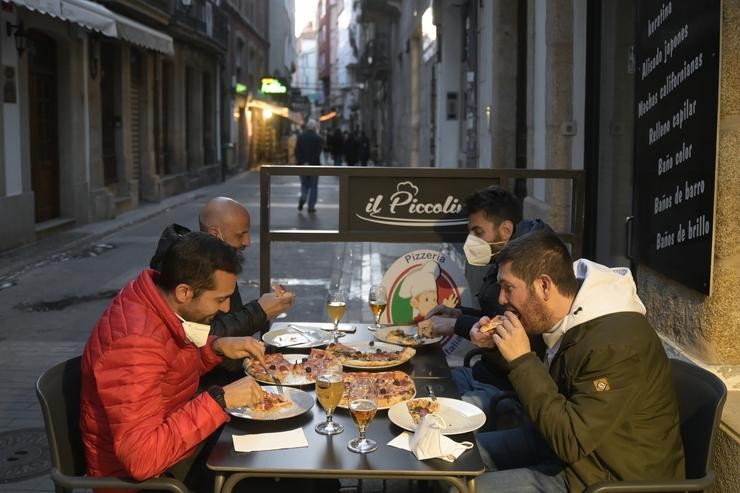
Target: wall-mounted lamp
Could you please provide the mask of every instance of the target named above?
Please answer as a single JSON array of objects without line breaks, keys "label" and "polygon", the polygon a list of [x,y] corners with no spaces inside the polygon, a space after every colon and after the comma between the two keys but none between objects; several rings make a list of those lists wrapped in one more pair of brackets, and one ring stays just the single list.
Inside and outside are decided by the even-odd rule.
[{"label": "wall-mounted lamp", "polygon": [[185,7],[190,7],[192,4],[192,0],[180,0],[181,4]]},{"label": "wall-mounted lamp", "polygon": [[20,57],[27,47],[27,36],[22,21],[15,25],[8,22],[6,24],[6,32],[7,36],[14,35],[15,39],[16,49]]}]

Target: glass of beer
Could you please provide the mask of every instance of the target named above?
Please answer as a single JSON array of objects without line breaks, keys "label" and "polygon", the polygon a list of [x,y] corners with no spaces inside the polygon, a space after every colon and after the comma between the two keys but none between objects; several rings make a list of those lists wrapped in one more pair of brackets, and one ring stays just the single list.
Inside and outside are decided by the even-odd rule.
[{"label": "glass of beer", "polygon": [[375,321],[375,325],[367,327],[370,331],[382,328],[380,324],[380,318],[386,307],[387,299],[387,293],[386,288],[382,285],[372,285],[369,291],[368,300],[369,306]]},{"label": "glass of beer", "polygon": [[346,310],[347,297],[345,291],[340,289],[333,290],[330,290],[327,300],[327,311],[330,319],[334,325],[334,329],[333,333],[335,341],[344,334],[339,331],[338,326],[339,322],[344,315]]},{"label": "glass of beer", "polygon": [[361,453],[367,453],[376,450],[378,446],[376,441],[367,438],[366,433],[367,428],[377,412],[377,398],[376,387],[371,379],[360,380],[360,381],[350,389],[348,398],[350,412],[353,419],[357,425],[359,430],[359,436],[351,440],[347,446],[350,451]]},{"label": "glass of beer", "polygon": [[342,369],[341,365],[330,366],[330,365],[320,369],[317,375],[316,382],[316,394],[319,402],[326,412],[326,421],[319,424],[315,427],[315,431],[321,434],[328,435],[340,434],[344,429],[342,425],[333,421],[333,412],[342,399],[344,392],[344,386]]}]

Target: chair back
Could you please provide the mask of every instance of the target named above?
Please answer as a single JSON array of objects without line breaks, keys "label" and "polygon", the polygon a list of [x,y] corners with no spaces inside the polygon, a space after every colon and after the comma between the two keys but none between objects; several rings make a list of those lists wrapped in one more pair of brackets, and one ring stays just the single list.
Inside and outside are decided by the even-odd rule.
[{"label": "chair back", "polygon": [[671,359],[673,378],[678,400],[681,431],[684,447],[687,479],[697,479],[705,477],[710,469],[711,453],[716,433],[718,429],[727,392],[725,385],[716,375],[695,365],[675,359]]},{"label": "chair back", "polygon": [[79,427],[80,411],[81,376],[81,357],[77,357],[58,364],[44,372],[38,380],[36,387],[37,394],[41,407],[49,443],[52,466],[64,474],[71,476],[84,476],[86,472],[86,465],[84,448]]}]

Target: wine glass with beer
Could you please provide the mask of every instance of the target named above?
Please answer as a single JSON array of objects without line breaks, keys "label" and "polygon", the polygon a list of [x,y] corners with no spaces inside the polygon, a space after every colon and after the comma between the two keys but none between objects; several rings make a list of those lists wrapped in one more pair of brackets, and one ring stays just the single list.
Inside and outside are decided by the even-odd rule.
[{"label": "wine glass with beer", "polygon": [[373,314],[376,325],[368,327],[369,330],[376,330],[382,328],[380,324],[380,318],[386,307],[387,299],[387,293],[386,288],[382,285],[372,285],[369,291],[368,297],[368,301],[370,309]]},{"label": "wine glass with beer", "polygon": [[326,421],[315,426],[315,431],[321,434],[328,435],[338,434],[344,431],[344,427],[340,424],[333,421],[333,412],[343,397],[344,391],[344,387],[342,367],[339,363],[335,365],[328,365],[320,369],[317,375],[315,387],[318,400],[321,405],[324,409],[326,414]]},{"label": "wine glass with beer", "polygon": [[344,334],[339,331],[338,326],[339,322],[344,315],[346,310],[347,299],[345,291],[341,289],[334,289],[329,291],[327,302],[327,311],[330,319],[334,325],[333,333],[335,341]]},{"label": "wine glass with beer", "polygon": [[348,397],[350,413],[359,430],[359,436],[351,440],[347,446],[350,451],[361,453],[366,453],[371,452],[377,449],[378,445],[376,441],[367,438],[366,431],[370,423],[373,419],[377,411],[377,391],[373,380],[368,378],[360,380],[350,388]]}]

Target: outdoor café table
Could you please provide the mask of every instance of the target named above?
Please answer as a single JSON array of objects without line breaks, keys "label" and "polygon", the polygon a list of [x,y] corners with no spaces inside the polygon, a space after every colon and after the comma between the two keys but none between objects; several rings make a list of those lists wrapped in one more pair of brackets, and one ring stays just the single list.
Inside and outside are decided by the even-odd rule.
[{"label": "outdoor caf\u00e9 table", "polygon": [[[291,418],[273,421],[254,421],[235,417],[224,426],[218,440],[207,461],[208,467],[216,473],[215,493],[230,493],[238,482],[249,477],[395,479],[440,480],[452,484],[462,493],[476,491],[475,478],[485,470],[477,446],[465,452],[452,463],[439,459],[419,460],[410,452],[386,444],[403,431],[389,420],[387,411],[379,411],[368,428],[368,436],[378,442],[378,450],[364,455],[347,450],[347,443],[359,433],[347,409],[337,408],[333,420],[344,425],[344,432],[337,435],[327,436],[316,433],[314,427],[325,420],[325,414],[321,405],[317,404],[304,414]],[[460,398],[452,379],[450,371],[439,344],[419,348],[416,355],[408,363],[392,368],[407,372],[414,379],[418,395],[427,396],[427,385],[431,385],[436,395],[441,397]],[[232,435],[279,432],[302,427],[309,447],[242,453],[234,451]],[[357,332],[342,338],[342,342],[372,340],[372,334],[366,330],[367,324],[357,323]],[[451,436],[453,440],[475,442],[472,432]],[[284,348],[286,353],[299,352],[292,348]],[[313,394],[314,388],[302,387]]]}]

